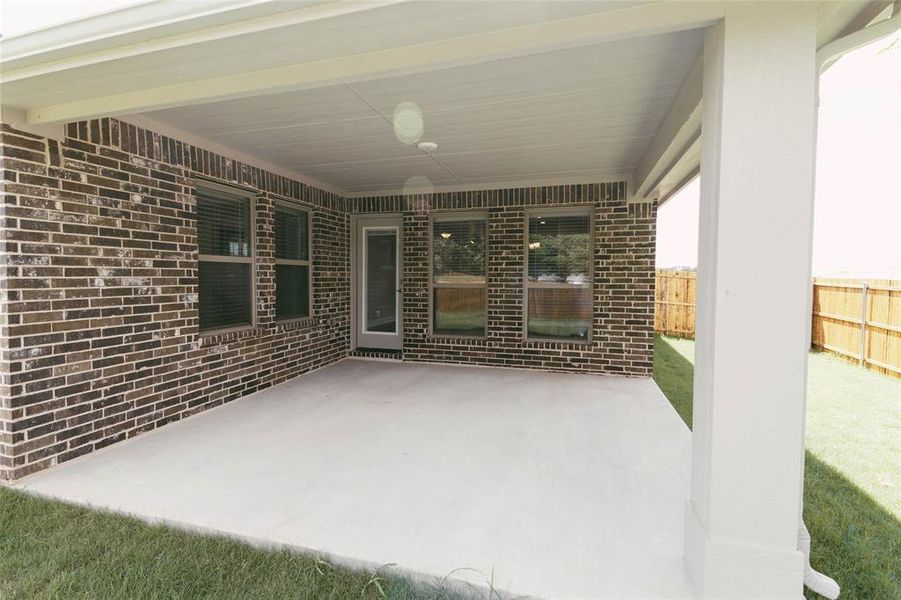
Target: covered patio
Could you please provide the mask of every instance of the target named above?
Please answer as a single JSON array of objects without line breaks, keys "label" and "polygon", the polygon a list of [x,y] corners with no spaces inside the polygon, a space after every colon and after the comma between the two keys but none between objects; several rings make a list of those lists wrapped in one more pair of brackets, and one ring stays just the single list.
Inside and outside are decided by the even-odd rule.
[{"label": "covered patio", "polygon": [[266,546],[285,546],[328,555],[338,564],[376,568],[388,563],[428,579],[446,576],[484,586],[493,577],[495,587],[520,595],[560,598],[687,598],[693,594],[682,565],[682,502],[688,491],[690,432],[651,380],[349,359],[165,428],[21,480],[18,485],[31,492],[136,515],[147,520],[229,535]]},{"label": "covered patio", "polygon": [[[798,536],[801,520],[818,73],[841,53],[899,26],[887,2],[576,2],[480,3],[335,0],[331,2],[163,2],[146,3],[2,40],[3,293],[0,297],[0,479],[41,493],[269,544],[298,546],[371,566],[393,561],[413,572],[455,576],[529,594],[562,597],[799,597],[806,567]],[[696,369],[692,436],[652,382],[656,208],[701,171]],[[360,362],[357,355],[404,361]],[[779,293],[760,294],[763,278]]]}]

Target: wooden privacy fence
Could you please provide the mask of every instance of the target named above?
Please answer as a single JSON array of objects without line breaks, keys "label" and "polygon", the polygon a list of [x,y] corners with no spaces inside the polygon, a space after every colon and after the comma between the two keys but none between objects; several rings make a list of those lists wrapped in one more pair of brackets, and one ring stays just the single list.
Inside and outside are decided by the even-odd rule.
[{"label": "wooden privacy fence", "polygon": [[[874,280],[815,278],[813,282],[813,300],[811,342],[812,346],[834,352],[870,369],[901,377],[901,280]],[[696,273],[689,271],[657,270],[655,308],[655,328],[658,333],[694,338]]]},{"label": "wooden privacy fence", "polygon": [[901,377],[901,280],[864,280],[815,278],[813,285],[812,345],[842,355],[872,369]]},{"label": "wooden privacy fence", "polygon": [[696,273],[691,271],[660,270],[656,271],[655,304],[655,330],[660,333],[682,337],[694,338],[695,332],[695,307]]}]

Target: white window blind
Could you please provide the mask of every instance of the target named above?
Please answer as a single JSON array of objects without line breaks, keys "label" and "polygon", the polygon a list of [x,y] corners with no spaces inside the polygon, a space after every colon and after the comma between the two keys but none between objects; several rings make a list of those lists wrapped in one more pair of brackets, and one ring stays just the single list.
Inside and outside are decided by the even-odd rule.
[{"label": "white window blind", "polygon": [[198,275],[199,313],[200,331],[206,331],[252,325],[253,289],[253,263],[251,201],[249,197],[225,192],[218,189],[199,187],[197,194],[197,227],[199,256]]}]

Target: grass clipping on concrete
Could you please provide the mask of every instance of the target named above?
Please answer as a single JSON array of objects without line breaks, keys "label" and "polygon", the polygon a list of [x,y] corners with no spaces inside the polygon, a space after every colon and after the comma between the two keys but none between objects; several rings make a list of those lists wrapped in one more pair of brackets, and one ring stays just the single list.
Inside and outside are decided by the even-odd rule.
[{"label": "grass clipping on concrete", "polygon": [[339,568],[322,559],[287,551],[264,551],[228,538],[195,534],[160,525],[149,525],[136,519],[40,498],[0,486],[0,598],[116,599],[121,598],[236,598],[349,599],[452,600],[485,596],[477,587],[468,592],[445,581],[423,584],[380,571],[375,573]]}]

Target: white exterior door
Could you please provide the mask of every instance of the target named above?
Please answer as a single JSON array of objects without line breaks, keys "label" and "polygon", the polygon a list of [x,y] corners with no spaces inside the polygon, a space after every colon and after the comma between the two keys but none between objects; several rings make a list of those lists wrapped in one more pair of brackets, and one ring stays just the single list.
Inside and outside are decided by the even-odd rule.
[{"label": "white exterior door", "polygon": [[358,217],[355,228],[356,272],[354,276],[356,285],[355,309],[356,347],[387,349],[401,349],[403,344],[402,335],[401,259],[402,239],[402,216],[383,217]]}]

